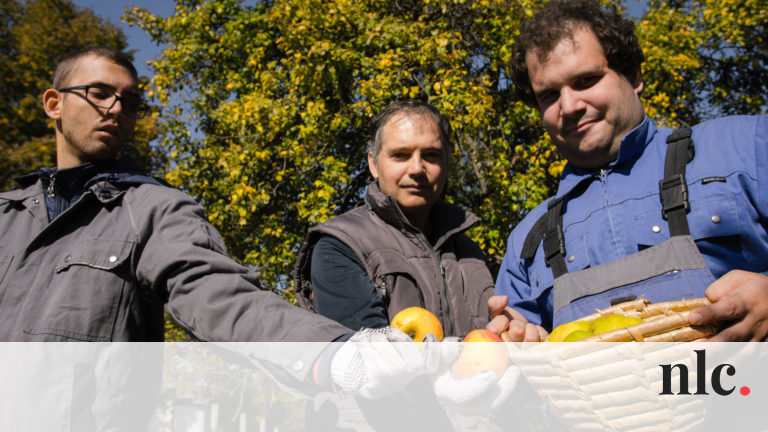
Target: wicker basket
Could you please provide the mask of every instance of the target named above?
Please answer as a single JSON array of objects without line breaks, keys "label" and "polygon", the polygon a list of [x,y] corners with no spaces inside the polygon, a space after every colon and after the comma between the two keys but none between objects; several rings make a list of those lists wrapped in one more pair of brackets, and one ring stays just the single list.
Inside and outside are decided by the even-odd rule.
[{"label": "wicker basket", "polygon": [[683,342],[701,339],[713,335],[717,330],[716,325],[690,326],[689,315],[691,309],[711,304],[707,298],[701,298],[653,304],[644,298],[634,300],[620,304],[601,310],[578,321],[592,321],[601,316],[617,314],[644,319],[642,323],[596,335],[580,340],[584,342],[626,342],[630,341],[649,342]]},{"label": "wicker basket", "polygon": [[[696,340],[715,334],[715,326],[691,326],[688,320],[689,310],[709,303],[705,298],[653,304],[643,298],[601,310],[580,320],[589,322],[602,315],[617,314],[642,318],[645,322],[629,327],[593,336],[574,343],[508,344],[511,356],[536,391],[550,405],[550,412],[560,417],[564,423],[576,430],[616,430],[627,431],[690,430],[700,425],[703,420],[705,408],[703,399],[661,395],[662,383],[661,364],[686,364],[691,372],[691,346],[684,343],[579,343],[584,342],[620,342],[627,341],[678,342]],[[688,380],[696,380],[692,372]]]}]

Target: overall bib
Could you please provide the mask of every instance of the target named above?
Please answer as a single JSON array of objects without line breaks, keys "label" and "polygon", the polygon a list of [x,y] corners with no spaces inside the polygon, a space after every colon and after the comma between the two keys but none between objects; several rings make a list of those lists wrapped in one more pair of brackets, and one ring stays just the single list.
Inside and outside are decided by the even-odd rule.
[{"label": "overall bib", "polygon": [[715,279],[700,253],[690,233],[686,214],[690,211],[685,173],[686,164],[695,156],[690,128],[680,128],[667,138],[668,147],[665,158],[664,179],[660,181],[660,195],[663,217],[669,222],[670,238],[664,242],[614,261],[572,273],[568,272],[565,262],[566,253],[564,240],[562,211],[564,196],[550,201],[547,214],[538,220],[527,237],[521,254],[522,258],[532,258],[542,240],[546,261],[552,270],[554,278],[553,295],[553,327],[587,316],[600,309],[640,297],[644,297],[654,303],[689,298],[704,297],[704,291]]}]

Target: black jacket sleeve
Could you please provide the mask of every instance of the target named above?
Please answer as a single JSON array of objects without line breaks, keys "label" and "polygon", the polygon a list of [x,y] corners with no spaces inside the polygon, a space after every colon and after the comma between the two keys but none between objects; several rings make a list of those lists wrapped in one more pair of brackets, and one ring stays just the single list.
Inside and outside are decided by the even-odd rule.
[{"label": "black jacket sleeve", "polygon": [[335,237],[326,235],[319,239],[312,253],[311,273],[314,301],[318,313],[332,319],[349,328],[356,330],[364,327],[373,328],[385,327],[389,324],[386,308],[367,275],[360,260],[348,246]]}]

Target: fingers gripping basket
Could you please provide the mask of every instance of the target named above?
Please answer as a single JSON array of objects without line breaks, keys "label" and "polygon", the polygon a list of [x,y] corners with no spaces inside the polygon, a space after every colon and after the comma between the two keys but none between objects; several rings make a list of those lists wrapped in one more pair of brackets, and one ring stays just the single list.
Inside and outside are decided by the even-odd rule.
[{"label": "fingers gripping basket", "polygon": [[[601,310],[580,320],[589,322],[602,315],[617,314],[642,318],[645,322],[590,337],[574,343],[511,344],[510,355],[526,376],[530,384],[549,405],[549,411],[575,430],[612,430],[629,431],[692,430],[703,422],[704,400],[662,394],[662,375],[661,364],[686,364],[691,371],[691,346],[683,343],[580,343],[585,342],[617,342],[634,341],[657,342],[679,342],[696,340],[715,334],[715,326],[691,326],[688,317],[691,309],[708,304],[705,298],[653,304],[643,298]],[[695,379],[691,373],[689,380]]]}]

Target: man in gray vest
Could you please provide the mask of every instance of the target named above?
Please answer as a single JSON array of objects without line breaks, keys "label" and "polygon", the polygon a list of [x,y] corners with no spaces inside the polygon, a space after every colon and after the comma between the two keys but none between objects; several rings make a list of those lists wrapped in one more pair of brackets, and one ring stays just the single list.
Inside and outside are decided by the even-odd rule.
[{"label": "man in gray vest", "polygon": [[371,120],[371,137],[368,148],[368,165],[374,180],[369,186],[364,204],[311,230],[300,252],[295,273],[295,285],[301,305],[354,329],[386,326],[393,316],[404,308],[418,306],[428,309],[440,319],[445,336],[463,336],[473,329],[484,327],[487,322],[487,301],[493,289],[493,281],[480,248],[463,233],[479,220],[474,214],[443,201],[452,149],[449,121],[430,105],[414,101],[400,101],[389,106]]},{"label": "man in gray vest", "polygon": [[[441,321],[445,335],[456,340],[474,329],[483,328],[488,322],[487,304],[493,289],[493,281],[482,250],[463,233],[478,222],[478,218],[470,212],[443,201],[452,150],[451,129],[448,119],[428,104],[407,100],[390,104],[371,120],[368,147],[368,166],[374,180],[368,187],[364,204],[310,230],[300,251],[295,271],[295,287],[300,304],[353,329],[385,327],[397,313],[408,307],[417,306],[428,309]],[[455,379],[448,370],[437,378],[434,391],[446,405],[456,411],[489,410],[503,403],[515,386],[519,373],[517,367],[510,367],[500,380],[492,371],[484,371],[466,379]],[[422,405],[404,398],[398,405],[401,413]],[[364,401],[359,401],[363,411],[376,410]],[[424,413],[414,413],[402,416],[407,421]],[[428,417],[437,421],[442,410],[437,410]]]}]

